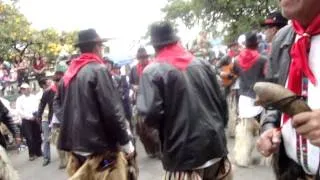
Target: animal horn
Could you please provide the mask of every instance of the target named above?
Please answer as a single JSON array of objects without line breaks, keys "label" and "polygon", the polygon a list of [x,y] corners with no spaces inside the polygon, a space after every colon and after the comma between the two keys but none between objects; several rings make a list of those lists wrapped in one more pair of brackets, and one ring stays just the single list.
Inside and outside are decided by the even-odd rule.
[{"label": "animal horn", "polygon": [[254,85],[254,90],[256,94],[256,100],[255,104],[258,105],[262,106],[266,108],[268,107],[272,107],[282,112],[291,116],[293,116],[302,112],[311,111],[310,107],[305,103],[305,101],[298,96],[296,94],[280,85],[272,83],[266,82],[259,82]]}]

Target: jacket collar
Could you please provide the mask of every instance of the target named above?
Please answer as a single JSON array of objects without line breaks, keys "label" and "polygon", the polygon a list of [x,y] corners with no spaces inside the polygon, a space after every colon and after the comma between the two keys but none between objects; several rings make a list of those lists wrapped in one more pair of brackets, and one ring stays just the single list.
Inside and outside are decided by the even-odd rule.
[{"label": "jacket collar", "polygon": [[280,47],[281,49],[285,47],[291,46],[295,39],[295,35],[296,35],[292,27],[292,25],[289,25],[284,28],[289,28],[289,30],[288,31],[284,31],[288,34],[286,35],[285,35],[283,39],[279,40],[281,41],[280,43]]}]

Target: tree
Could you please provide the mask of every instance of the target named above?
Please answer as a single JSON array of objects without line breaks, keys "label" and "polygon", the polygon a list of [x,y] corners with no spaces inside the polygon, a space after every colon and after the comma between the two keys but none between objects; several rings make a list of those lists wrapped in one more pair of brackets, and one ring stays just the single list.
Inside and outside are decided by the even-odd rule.
[{"label": "tree", "polygon": [[63,49],[66,53],[70,53],[75,50],[73,46],[76,36],[77,32],[76,31],[72,32],[59,32],[55,29],[49,28],[50,29],[46,29],[36,32],[34,32],[33,37],[33,42],[34,42],[33,46],[31,46],[29,50],[33,53],[37,52],[44,56],[48,57],[49,60],[55,60],[55,59]]},{"label": "tree", "polygon": [[223,32],[220,32],[226,35],[225,40],[228,41],[234,40],[241,34],[254,28],[259,26],[259,24],[264,17],[272,11],[276,9],[277,5],[275,0],[236,0],[238,1],[230,0],[168,0],[168,3],[162,10],[166,15],[165,19],[173,21],[181,20],[189,28],[195,25],[201,25],[203,29],[212,32],[217,33],[217,37],[221,35],[216,30],[217,25],[223,25]]},{"label": "tree", "polygon": [[69,32],[60,32],[52,28],[41,30],[40,31],[32,29],[31,25],[23,14],[19,12],[19,9],[15,6],[17,2],[16,1],[12,1],[8,3],[4,3],[0,0],[0,55],[6,59],[11,60],[14,56],[18,55],[22,57],[27,54],[30,56],[38,51],[41,55],[48,57],[50,61],[51,60],[55,60],[56,56],[58,56],[60,51],[63,50],[69,53],[75,50],[73,46],[76,37],[77,31]]},{"label": "tree", "polygon": [[17,53],[21,56],[23,55],[29,46],[33,43],[32,40],[31,35],[32,37],[32,32],[30,28],[30,24],[27,20],[13,5],[7,4],[0,2],[0,30],[1,28],[0,35],[0,55],[9,58],[8,56],[13,55],[11,54]]}]

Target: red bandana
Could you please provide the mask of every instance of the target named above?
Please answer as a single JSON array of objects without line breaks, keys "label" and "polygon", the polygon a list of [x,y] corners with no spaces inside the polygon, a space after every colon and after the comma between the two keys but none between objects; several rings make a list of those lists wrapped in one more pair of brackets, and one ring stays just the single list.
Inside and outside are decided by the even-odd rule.
[{"label": "red bandana", "polygon": [[242,70],[246,71],[248,70],[256,63],[260,56],[259,52],[257,50],[245,49],[239,54],[238,58],[238,62]]},{"label": "red bandana", "polygon": [[104,64],[103,60],[101,58],[94,54],[90,53],[83,53],[78,59],[72,60],[72,61],[68,69],[63,78],[64,84],[66,87],[70,84],[71,80],[75,77],[82,67],[88,64],[88,63],[95,62],[100,64]]},{"label": "red bandana", "polygon": [[162,49],[157,55],[155,61],[158,62],[165,62],[172,65],[176,68],[180,70],[185,70],[195,57],[189,52],[185,49],[183,48],[181,44],[177,43],[177,44],[170,45]]},{"label": "red bandana", "polygon": [[137,64],[137,73],[140,78],[142,74],[144,69],[149,63],[150,62],[148,62],[144,64],[140,63]]},{"label": "red bandana", "polygon": [[[320,15],[318,15],[309,26],[305,29],[298,21],[294,20],[293,21],[293,26],[294,30],[297,34],[301,36],[298,41],[294,44],[291,50],[291,55],[292,59],[289,72],[288,83],[288,89],[289,89],[298,95],[301,95],[302,91],[302,80],[303,76],[307,77],[314,85],[317,83],[316,79],[308,64],[309,63],[308,58],[308,53],[311,47],[311,37],[320,34]],[[289,118],[286,114],[283,123],[285,123]]]}]

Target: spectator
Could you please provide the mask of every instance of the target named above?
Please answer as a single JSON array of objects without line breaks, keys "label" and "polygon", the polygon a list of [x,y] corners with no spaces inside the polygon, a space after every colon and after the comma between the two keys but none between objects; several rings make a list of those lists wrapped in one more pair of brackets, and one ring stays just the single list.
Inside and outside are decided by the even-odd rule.
[{"label": "spectator", "polygon": [[[43,78],[39,80],[39,83],[42,89],[43,89],[43,93],[40,102],[37,115],[38,121],[43,123],[42,124],[43,140],[44,140],[43,144],[43,148],[44,156],[43,166],[47,166],[50,162],[51,160],[50,147],[50,143],[49,138],[51,133],[50,130],[49,125],[51,122],[53,114],[53,100],[55,95],[55,91],[53,91],[51,87],[52,85],[51,81],[44,77]],[[42,117],[45,111],[45,109],[47,105],[49,110],[47,118],[42,119]]]},{"label": "spectator", "polygon": [[32,161],[36,159],[38,157],[42,156],[41,147],[41,132],[40,123],[36,121],[36,120],[35,116],[38,109],[38,101],[35,95],[31,94],[30,88],[29,84],[25,83],[21,84],[21,89],[22,95],[17,99],[16,104],[17,111],[20,116],[22,119],[22,128],[26,139],[29,152],[29,160]]},{"label": "spectator", "polygon": [[16,56],[14,60],[14,66],[16,70],[17,74],[17,79],[19,88],[21,86],[23,82],[28,83],[29,83],[28,76],[28,69],[27,71],[28,67],[27,64],[26,59],[22,59],[22,57],[18,56]]},{"label": "spectator", "polygon": [[35,74],[36,80],[39,82],[41,78],[42,78],[46,75],[45,74],[46,65],[43,57],[41,57],[39,53],[36,53],[34,57],[33,64],[33,71]]}]

